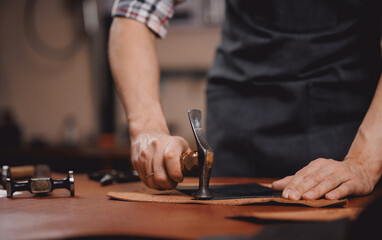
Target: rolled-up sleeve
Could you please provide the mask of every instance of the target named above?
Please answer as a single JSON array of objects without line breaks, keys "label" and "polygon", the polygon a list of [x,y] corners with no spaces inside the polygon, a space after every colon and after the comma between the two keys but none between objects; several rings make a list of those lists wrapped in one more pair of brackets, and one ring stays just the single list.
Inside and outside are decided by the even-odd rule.
[{"label": "rolled-up sleeve", "polygon": [[175,4],[179,1],[173,0],[116,0],[113,6],[112,12],[112,16],[125,17],[133,19],[143,23],[160,38],[164,38],[167,34],[168,24],[169,19],[173,16]]}]

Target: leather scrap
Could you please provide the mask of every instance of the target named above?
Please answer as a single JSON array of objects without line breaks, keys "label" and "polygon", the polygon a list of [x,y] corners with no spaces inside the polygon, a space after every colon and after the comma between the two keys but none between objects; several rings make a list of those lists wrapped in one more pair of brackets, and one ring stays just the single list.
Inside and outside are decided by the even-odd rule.
[{"label": "leather scrap", "polygon": [[342,207],[347,203],[347,199],[337,200],[328,200],[324,199],[312,200],[291,200],[272,196],[268,197],[248,198],[225,199],[213,200],[215,199],[207,200],[197,200],[193,199],[193,197],[180,192],[174,189],[170,190],[159,191],[154,189],[145,188],[139,191],[129,192],[111,192],[107,193],[107,196],[112,199],[128,201],[140,202],[163,203],[191,204],[219,205],[228,205],[232,206],[237,205],[244,205],[266,203],[278,203],[285,204],[300,205],[312,207]]}]

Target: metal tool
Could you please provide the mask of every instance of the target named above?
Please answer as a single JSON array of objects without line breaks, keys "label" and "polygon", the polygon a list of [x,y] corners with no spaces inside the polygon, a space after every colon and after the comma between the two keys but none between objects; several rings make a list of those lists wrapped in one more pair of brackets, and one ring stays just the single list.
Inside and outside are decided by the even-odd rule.
[{"label": "metal tool", "polygon": [[9,178],[6,179],[6,183],[7,197],[10,198],[12,197],[14,192],[19,191],[28,191],[34,194],[46,194],[51,192],[55,189],[64,188],[70,190],[70,196],[74,197],[74,176],[73,171],[69,171],[68,175],[65,179],[59,180],[54,180],[51,178],[32,178],[27,181],[17,182],[13,181]]},{"label": "metal tool", "polygon": [[180,158],[182,170],[183,173],[194,173],[198,171],[199,175],[199,188],[197,192],[194,196],[197,199],[201,200],[205,200],[213,198],[213,194],[210,192],[209,187],[210,176],[212,168],[213,162],[213,152],[207,141],[202,128],[202,114],[200,110],[193,109],[188,111],[188,115],[193,132],[196,142],[197,148],[197,152],[193,151],[189,153],[182,154],[181,158]]},{"label": "metal tool", "polygon": [[99,171],[93,172],[88,175],[89,179],[97,181],[99,181],[102,186],[110,185],[111,184],[115,182],[120,183],[132,182],[141,180],[140,179],[138,173],[135,171],[119,171],[114,169],[110,171]]}]

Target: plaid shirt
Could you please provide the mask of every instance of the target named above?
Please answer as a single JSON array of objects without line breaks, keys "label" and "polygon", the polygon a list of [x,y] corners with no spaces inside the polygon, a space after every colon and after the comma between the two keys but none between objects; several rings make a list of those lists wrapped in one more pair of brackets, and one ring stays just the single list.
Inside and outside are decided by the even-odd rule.
[{"label": "plaid shirt", "polygon": [[143,23],[160,38],[164,38],[167,33],[168,23],[169,19],[173,16],[174,10],[175,5],[183,0],[116,0],[113,7],[112,12],[112,16],[117,16],[131,18]]}]

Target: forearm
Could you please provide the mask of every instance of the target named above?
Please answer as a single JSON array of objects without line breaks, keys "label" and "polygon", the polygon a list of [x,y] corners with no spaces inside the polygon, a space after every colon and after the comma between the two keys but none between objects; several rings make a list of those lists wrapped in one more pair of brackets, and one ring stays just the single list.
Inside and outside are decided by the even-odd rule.
[{"label": "forearm", "polygon": [[272,187],[276,190],[283,190],[282,197],[294,200],[302,198],[310,200],[319,198],[323,196],[328,199],[339,199],[351,195],[364,195],[370,193],[381,176],[382,170],[382,150],[380,147],[382,143],[382,75],[374,96],[374,97],[366,115],[360,127],[344,161],[336,161],[332,159],[328,159],[320,158],[313,161],[305,167],[298,171],[295,175],[286,177],[273,183]]},{"label": "forearm", "polygon": [[346,155],[345,161],[350,163],[360,165],[366,169],[373,184],[377,182],[381,175],[382,171],[382,147],[381,149],[382,141],[382,74],[378,86],[371,104],[365,117],[358,131],[349,151],[347,157]]},{"label": "forearm", "polygon": [[123,18],[115,18],[110,31],[109,48],[109,59],[111,68],[117,87],[120,96],[123,102],[129,124],[131,136],[134,137],[144,132],[168,133],[167,125],[163,113],[160,101],[159,84],[160,75],[159,74],[159,66],[156,53],[155,42],[155,35],[143,24],[131,19]]}]

